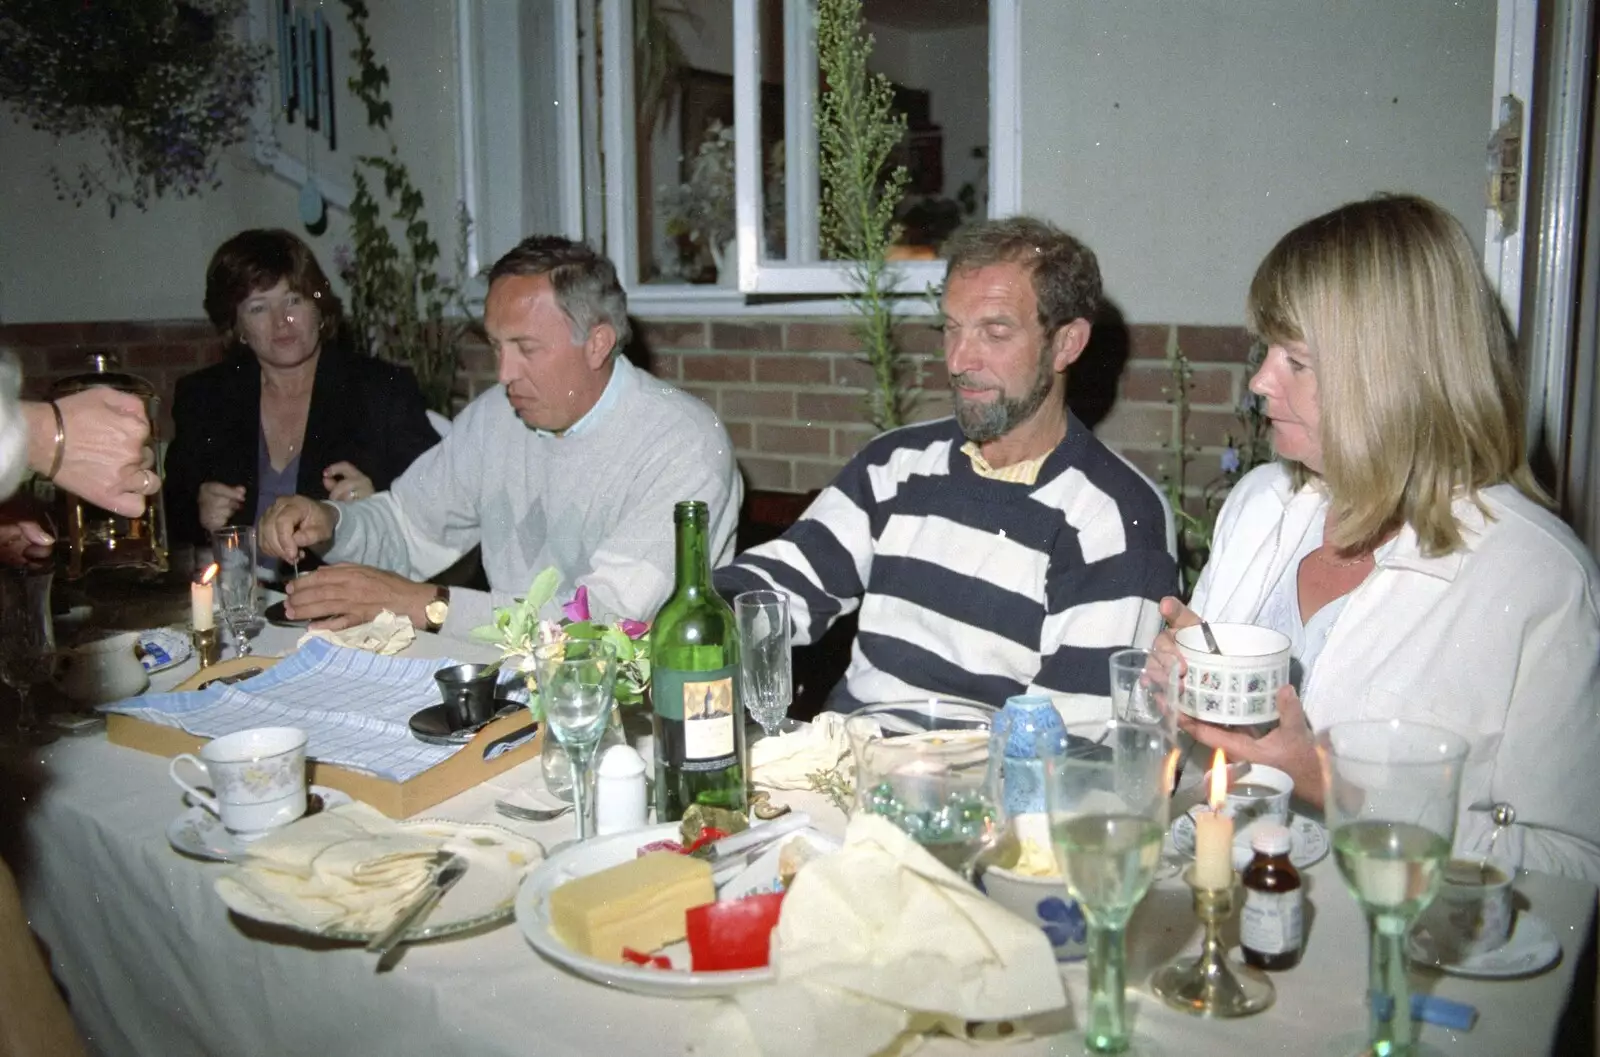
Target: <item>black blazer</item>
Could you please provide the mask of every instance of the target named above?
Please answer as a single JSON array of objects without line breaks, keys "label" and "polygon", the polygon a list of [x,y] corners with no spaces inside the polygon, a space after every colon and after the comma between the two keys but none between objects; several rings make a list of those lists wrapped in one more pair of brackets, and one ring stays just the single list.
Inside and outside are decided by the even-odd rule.
[{"label": "black blazer", "polygon": [[[297,493],[318,499],[329,497],[321,478],[326,466],[346,459],[371,478],[375,489],[383,490],[421,454],[441,439],[425,415],[425,403],[410,368],[354,354],[334,346],[324,348],[317,367],[297,477]],[[225,361],[180,378],[175,387],[172,411],[175,432],[165,460],[164,495],[170,541],[174,544],[208,544],[210,539],[198,520],[198,488],[207,480],[246,488],[246,498],[230,523],[253,524],[258,496],[258,448],[260,425],[260,369],[254,355],[237,345]]]}]

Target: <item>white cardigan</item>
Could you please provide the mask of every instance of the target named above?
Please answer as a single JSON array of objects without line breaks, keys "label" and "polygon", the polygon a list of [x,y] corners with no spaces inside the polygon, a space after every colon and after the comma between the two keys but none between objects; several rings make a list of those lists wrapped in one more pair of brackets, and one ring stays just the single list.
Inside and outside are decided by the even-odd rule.
[{"label": "white cardigan", "polygon": [[[1423,557],[1413,528],[1404,526],[1369,578],[1351,592],[1301,693],[1307,716],[1316,730],[1344,720],[1401,717],[1450,728],[1469,739],[1472,750],[1463,780],[1456,849],[1466,854],[1486,848],[1493,827],[1487,807],[1502,800],[1515,808],[1518,822],[1499,842],[1524,868],[1600,881],[1600,579],[1594,558],[1563,522],[1509,485],[1496,485],[1478,494],[1490,517],[1466,498],[1453,506],[1466,546],[1446,557]],[[1328,498],[1314,485],[1293,493],[1285,467],[1275,464],[1257,468],[1239,481],[1221,511],[1212,552],[1196,588],[1191,608],[1210,621],[1253,622],[1304,533],[1324,518]]]}]

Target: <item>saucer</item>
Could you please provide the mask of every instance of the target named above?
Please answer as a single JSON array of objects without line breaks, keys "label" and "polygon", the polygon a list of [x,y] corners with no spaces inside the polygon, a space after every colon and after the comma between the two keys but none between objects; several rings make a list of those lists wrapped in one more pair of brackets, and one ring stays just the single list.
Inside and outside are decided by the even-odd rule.
[{"label": "saucer", "polygon": [[[1325,827],[1311,819],[1291,814],[1287,823],[1291,834],[1290,862],[1298,869],[1304,869],[1323,859],[1330,850],[1329,834]],[[1195,850],[1195,824],[1191,814],[1185,813],[1173,822],[1171,832],[1174,849],[1181,855],[1193,857]],[[1235,832],[1232,850],[1233,867],[1240,871],[1246,869],[1254,854],[1250,844],[1251,827],[1247,826]]]},{"label": "saucer", "polygon": [[277,601],[267,606],[263,614],[266,621],[274,625],[283,627],[300,628],[308,627],[311,621],[288,618],[286,614],[284,601]]},{"label": "saucer", "polygon": [[[169,824],[166,833],[169,843],[174,850],[194,858],[218,862],[235,862],[241,859],[250,842],[241,840],[223,826],[220,820],[203,806],[192,804]],[[311,785],[309,792],[321,797],[325,810],[351,802],[352,798],[344,792],[319,785]]]},{"label": "saucer", "polygon": [[525,703],[497,696],[495,700],[496,709],[489,720],[482,724],[456,729],[452,728],[443,703],[425,708],[413,714],[409,721],[410,730],[417,739],[429,744],[448,746],[459,746],[468,744],[481,728],[496,719],[526,707]]},{"label": "saucer", "polygon": [[1535,974],[1549,968],[1561,957],[1562,947],[1550,926],[1540,918],[1525,910],[1519,910],[1514,921],[1512,934],[1504,945],[1494,950],[1476,955],[1455,963],[1446,963],[1439,961],[1424,933],[1414,930],[1407,938],[1407,954],[1415,962],[1454,975],[1485,978],[1508,978]]}]

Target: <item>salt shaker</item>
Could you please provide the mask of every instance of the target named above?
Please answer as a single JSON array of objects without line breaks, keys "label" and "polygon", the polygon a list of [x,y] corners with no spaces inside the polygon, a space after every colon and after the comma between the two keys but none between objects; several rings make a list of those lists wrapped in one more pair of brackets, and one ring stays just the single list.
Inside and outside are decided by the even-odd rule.
[{"label": "salt shaker", "polygon": [[646,823],[646,766],[643,757],[630,745],[614,745],[603,751],[597,767],[595,819],[597,835],[605,835],[643,828]]}]

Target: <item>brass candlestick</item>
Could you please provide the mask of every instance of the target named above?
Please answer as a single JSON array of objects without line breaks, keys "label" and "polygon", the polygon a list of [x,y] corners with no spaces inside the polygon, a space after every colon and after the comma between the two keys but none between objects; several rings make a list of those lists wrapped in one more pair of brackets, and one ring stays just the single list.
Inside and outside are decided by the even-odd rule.
[{"label": "brass candlestick", "polygon": [[[1184,874],[1184,880],[1192,888],[1195,911],[1205,930],[1201,953],[1193,962],[1175,961],[1158,970],[1152,981],[1153,990],[1170,1006],[1197,1015],[1215,1017],[1234,1017],[1250,1015],[1267,1009],[1275,999],[1275,989],[1270,979],[1261,971],[1226,957],[1221,937],[1221,925],[1233,914],[1235,907],[1235,883],[1216,889],[1198,887],[1194,881],[1194,869],[1192,865]],[[1236,882],[1237,874],[1229,875]]]},{"label": "brass candlestick", "polygon": [[192,629],[191,634],[192,645],[199,662],[199,667],[203,669],[220,661],[221,651],[220,638],[216,627],[206,629]]}]

